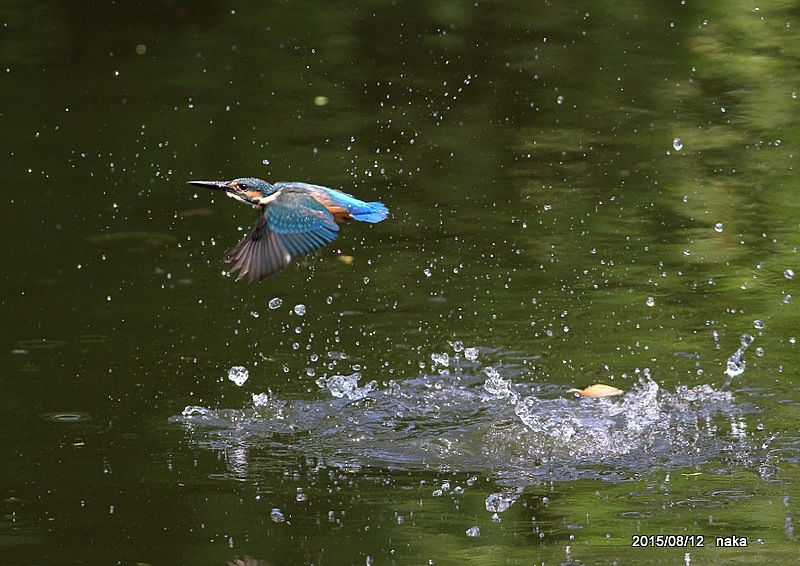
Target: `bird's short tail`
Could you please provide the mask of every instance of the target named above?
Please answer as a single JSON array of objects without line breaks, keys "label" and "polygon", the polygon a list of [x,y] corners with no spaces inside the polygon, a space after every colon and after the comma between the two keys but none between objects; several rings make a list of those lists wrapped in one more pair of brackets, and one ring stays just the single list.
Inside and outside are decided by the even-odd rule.
[{"label": "bird's short tail", "polygon": [[363,201],[350,208],[350,212],[355,220],[371,223],[376,223],[385,219],[388,215],[388,208],[380,202],[363,202]]},{"label": "bird's short tail", "polygon": [[379,222],[387,218],[388,214],[388,208],[383,204],[379,202],[365,202],[351,195],[338,190],[315,186],[314,189],[323,189],[315,194],[315,197],[322,201],[333,213],[333,208],[340,208],[347,212],[353,219],[364,222],[373,223]]}]

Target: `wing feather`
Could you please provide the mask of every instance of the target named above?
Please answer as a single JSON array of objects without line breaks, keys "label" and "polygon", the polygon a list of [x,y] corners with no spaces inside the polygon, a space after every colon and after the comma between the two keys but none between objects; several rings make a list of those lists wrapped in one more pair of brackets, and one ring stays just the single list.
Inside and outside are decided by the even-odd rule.
[{"label": "wing feather", "polygon": [[237,279],[246,278],[248,282],[259,281],[286,268],[293,259],[317,250],[335,239],[338,233],[338,228],[331,213],[307,192],[283,188],[269,202],[246,235],[229,253],[226,261],[232,264],[230,273],[238,272]]},{"label": "wing feather", "polygon": [[352,219],[370,223],[377,223],[388,217],[388,208],[380,202],[365,202],[345,192],[318,185],[298,182],[281,182],[274,185],[284,191],[289,190],[301,191],[310,195],[325,206],[325,208],[333,214],[337,220],[348,220]]}]

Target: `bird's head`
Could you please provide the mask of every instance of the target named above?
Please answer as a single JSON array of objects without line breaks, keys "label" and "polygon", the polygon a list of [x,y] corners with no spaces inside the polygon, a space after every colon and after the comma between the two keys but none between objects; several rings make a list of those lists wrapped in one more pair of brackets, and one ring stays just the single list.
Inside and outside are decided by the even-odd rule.
[{"label": "bird's head", "polygon": [[227,195],[241,202],[255,206],[261,206],[261,200],[276,191],[274,186],[264,180],[256,178],[238,178],[230,181],[188,181],[189,185],[199,186],[211,189],[224,191]]}]

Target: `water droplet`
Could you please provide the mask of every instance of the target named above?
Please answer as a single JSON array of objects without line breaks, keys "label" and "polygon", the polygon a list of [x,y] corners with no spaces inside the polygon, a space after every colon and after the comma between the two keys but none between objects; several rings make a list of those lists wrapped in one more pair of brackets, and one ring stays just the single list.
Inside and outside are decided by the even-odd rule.
[{"label": "water droplet", "polygon": [[473,362],[477,360],[479,352],[477,348],[466,348],[464,351],[464,355],[467,360]]},{"label": "water droplet", "polygon": [[423,270],[423,274],[424,273],[426,277],[431,277],[432,274],[430,269],[427,268]]},{"label": "water droplet", "polygon": [[784,304],[789,304],[792,302],[792,298],[791,295],[788,294],[784,296],[782,300]]},{"label": "water droplet", "polygon": [[740,338],[740,347],[728,358],[725,373],[732,378],[744,373],[746,366],[746,362],[744,359],[744,354],[747,349],[754,339],[750,334],[743,334]]},{"label": "water droplet", "polygon": [[786,269],[783,274],[784,274],[784,277],[788,279],[792,279],[794,276],[794,271],[791,269]]},{"label": "water droplet", "polygon": [[654,297],[650,296],[651,297],[647,297],[646,301],[646,305],[649,307],[651,307],[655,305],[655,301]]},{"label": "water droplet", "polygon": [[271,510],[270,516],[271,520],[276,523],[280,523],[285,521],[285,516],[279,509],[275,508]]},{"label": "water droplet", "polygon": [[762,320],[756,319],[753,323],[754,328],[759,329],[757,330],[762,330],[765,328],[765,324]]},{"label": "water droplet", "polygon": [[560,94],[557,98],[557,104],[562,104],[564,100],[564,97],[561,95]]},{"label": "water droplet", "polygon": [[295,314],[299,316],[303,316],[306,312],[306,308],[304,304],[296,304],[293,310]]},{"label": "water droplet", "polygon": [[274,310],[279,308],[282,304],[282,299],[275,297],[270,300],[268,304],[269,309]]},{"label": "water droplet", "polygon": [[473,526],[466,530],[466,536],[474,538],[475,537],[479,537],[480,535],[480,530],[479,526]]},{"label": "water droplet", "polygon": [[241,387],[249,378],[249,373],[247,369],[241,366],[232,366],[228,371],[228,379],[234,382],[236,385]]},{"label": "water droplet", "polygon": [[714,230],[719,233],[723,232],[723,224],[721,223],[716,223],[714,227]]},{"label": "water droplet", "polygon": [[764,349],[760,347],[757,347],[755,351],[756,355],[760,357],[764,355]]},{"label": "water droplet", "polygon": [[486,510],[494,514],[501,513],[508,509],[518,498],[518,494],[513,491],[506,491],[498,493],[493,493],[488,496],[485,501],[485,506]]},{"label": "water droplet", "polygon": [[682,150],[684,146],[683,145],[682,141],[678,137],[674,138],[672,143],[673,147],[676,151],[678,151]]}]

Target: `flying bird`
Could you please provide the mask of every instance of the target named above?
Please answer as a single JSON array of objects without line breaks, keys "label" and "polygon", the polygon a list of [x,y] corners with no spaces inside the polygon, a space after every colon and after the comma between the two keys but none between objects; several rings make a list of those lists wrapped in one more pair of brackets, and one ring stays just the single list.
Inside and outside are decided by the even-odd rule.
[{"label": "flying bird", "polygon": [[365,202],[341,191],[322,186],[298,182],[280,182],[273,184],[258,178],[239,178],[229,181],[188,181],[188,184],[226,192],[228,196],[260,210],[260,214],[251,228],[244,237],[227,255],[226,262],[231,263],[230,273],[238,272],[237,279],[246,278],[250,283],[262,280],[284,269],[294,259],[321,248],[337,238],[339,228],[336,222],[353,219],[370,223],[380,222],[388,216],[388,208],[380,202]]}]

